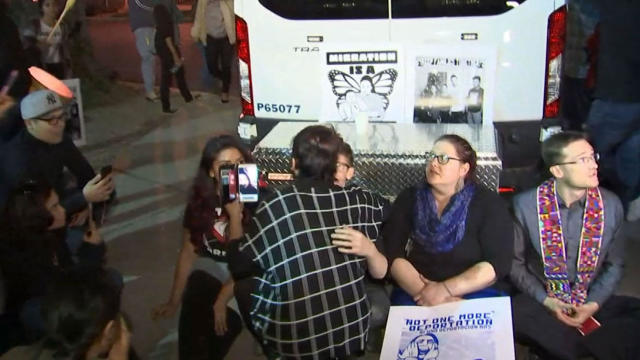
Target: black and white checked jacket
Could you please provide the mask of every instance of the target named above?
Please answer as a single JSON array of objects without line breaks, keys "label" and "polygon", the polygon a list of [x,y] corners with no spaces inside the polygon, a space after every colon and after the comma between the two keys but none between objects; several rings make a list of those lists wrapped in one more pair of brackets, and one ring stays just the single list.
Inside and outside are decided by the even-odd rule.
[{"label": "black and white checked jacket", "polygon": [[375,242],[379,236],[387,202],[384,198],[357,187],[342,188],[307,179],[298,179],[293,185],[274,193],[261,203],[248,227],[244,238],[239,245],[239,251],[263,271],[252,294],[251,320],[255,330],[262,336],[264,341],[277,349],[283,358],[309,359],[322,359],[346,356],[364,348],[368,330],[370,309],[365,293],[363,281],[366,269],[366,259],[357,256],[341,254],[331,243],[331,233],[339,226],[349,226],[362,232]]}]

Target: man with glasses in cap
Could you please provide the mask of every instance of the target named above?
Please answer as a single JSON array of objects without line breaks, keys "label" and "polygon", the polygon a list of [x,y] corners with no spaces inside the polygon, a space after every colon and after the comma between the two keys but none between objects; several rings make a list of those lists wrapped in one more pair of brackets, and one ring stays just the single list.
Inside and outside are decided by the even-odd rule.
[{"label": "man with glasses in cap", "polygon": [[511,279],[521,293],[512,298],[514,327],[517,340],[537,347],[544,358],[574,359],[583,356],[594,356],[598,359],[640,359],[640,345],[636,337],[640,329],[640,299],[613,295],[623,272],[624,245],[620,230],[624,217],[623,208],[617,196],[608,190],[599,187],[597,154],[582,133],[564,132],[552,136],[542,144],[542,157],[552,176],[536,188],[520,194],[513,199],[517,223]]},{"label": "man with glasses in cap", "polygon": [[[101,202],[108,199],[115,187],[110,174],[104,180],[97,176],[91,166],[69,137],[64,134],[66,119],[65,107],[60,96],[49,90],[38,90],[27,95],[21,102],[20,107],[25,126],[21,131],[0,149],[0,208],[4,207],[9,192],[26,177],[37,175],[45,177],[54,187],[61,198],[61,204],[65,209],[70,226],[84,225],[88,216],[88,203]],[[77,179],[77,186],[69,190],[63,172],[65,168]]]}]

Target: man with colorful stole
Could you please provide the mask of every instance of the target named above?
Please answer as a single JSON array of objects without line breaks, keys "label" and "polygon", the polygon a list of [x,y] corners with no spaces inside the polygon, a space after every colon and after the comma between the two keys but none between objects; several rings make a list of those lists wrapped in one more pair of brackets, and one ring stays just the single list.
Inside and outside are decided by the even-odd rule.
[{"label": "man with colorful stole", "polygon": [[552,176],[538,187],[517,195],[514,200],[514,210],[518,223],[511,278],[520,292],[512,298],[513,316],[516,338],[520,342],[534,346],[545,359],[577,359],[584,355],[602,359],[640,359],[640,299],[613,295],[623,272],[624,244],[620,229],[624,218],[623,208],[617,196],[608,190],[599,187],[597,155],[583,133],[563,132],[552,136],[542,144],[542,157]]}]

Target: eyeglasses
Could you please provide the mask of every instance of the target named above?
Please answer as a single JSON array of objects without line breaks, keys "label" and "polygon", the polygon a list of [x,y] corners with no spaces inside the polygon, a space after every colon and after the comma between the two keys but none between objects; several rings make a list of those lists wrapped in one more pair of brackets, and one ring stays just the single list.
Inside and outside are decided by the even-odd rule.
[{"label": "eyeglasses", "polygon": [[352,167],[350,164],[343,162],[338,162],[336,163],[337,167],[342,166],[346,167],[348,169]]},{"label": "eyeglasses", "polygon": [[61,122],[66,122],[67,120],[66,113],[64,113],[58,116],[53,116],[45,118],[37,118],[37,120],[45,121],[51,125],[56,125]]},{"label": "eyeglasses", "polygon": [[600,158],[600,156],[598,153],[594,153],[594,154],[577,158],[575,161],[573,161],[558,163],[555,165],[563,165],[578,164],[585,165],[598,162]]},{"label": "eyeglasses", "polygon": [[464,160],[457,158],[455,158],[445,154],[436,154],[432,152],[427,152],[425,155],[428,163],[430,163],[435,159],[437,158],[439,165],[443,165],[447,164],[450,160],[456,160],[462,162],[464,162]]}]

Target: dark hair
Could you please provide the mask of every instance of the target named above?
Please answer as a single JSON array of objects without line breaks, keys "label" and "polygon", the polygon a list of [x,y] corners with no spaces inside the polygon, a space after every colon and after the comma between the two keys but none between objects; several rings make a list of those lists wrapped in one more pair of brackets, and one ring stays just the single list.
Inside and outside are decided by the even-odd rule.
[{"label": "dark hair", "polygon": [[109,279],[107,272],[98,268],[93,269],[79,268],[64,273],[56,279],[43,301],[42,310],[46,328],[45,347],[49,348],[54,350],[54,358],[63,357],[76,360],[85,359],[89,349],[102,334],[105,328],[110,321],[117,319],[120,309],[120,292]]},{"label": "dark hair", "polygon": [[[237,137],[229,134],[222,134],[210,138],[203,149],[196,175],[192,184],[187,205],[187,211],[194,216],[198,218],[200,215],[209,217],[205,210],[217,208],[221,203],[218,193],[218,182],[217,178],[211,178],[209,174],[213,167],[213,163],[222,151],[231,148],[237,149],[242,155],[245,162],[253,162],[252,155],[240,141]],[[197,222],[210,220],[210,219],[191,219]],[[191,225],[198,228],[198,223]]]},{"label": "dark hair", "polygon": [[172,18],[166,6],[162,4],[158,4],[154,6],[153,11],[153,15],[154,21],[157,27],[160,24],[172,24],[173,22]]},{"label": "dark hair", "polygon": [[374,85],[372,77],[368,76],[369,75],[365,75],[361,77],[360,82],[361,84],[364,81],[368,81],[370,84],[372,88],[372,93],[375,89],[375,85]]},{"label": "dark hair", "polygon": [[343,142],[342,138],[338,135],[334,128],[322,125],[313,125],[305,128],[296,135],[293,140],[292,155],[296,162],[296,166],[300,176],[313,179],[320,180],[328,184],[333,184],[336,167],[338,152]]},{"label": "dark hair", "polygon": [[478,75],[474,76],[473,76],[472,80],[478,79],[476,80],[480,81],[481,81],[481,80],[480,76],[476,76]]},{"label": "dark hair", "polygon": [[465,163],[469,163],[469,171],[465,177],[465,181],[475,181],[475,174],[477,166],[477,154],[468,141],[460,136],[453,134],[446,134],[439,137],[435,142],[445,141],[453,145],[457,153],[459,158]]},{"label": "dark hair", "polygon": [[[38,0],[38,5],[40,16],[44,15],[43,14],[43,8],[44,2],[47,0]],[[59,0],[53,0],[54,2],[59,4]],[[60,13],[62,10],[62,9],[58,9]],[[3,1],[5,0],[1,0]]]},{"label": "dark hair", "polygon": [[353,152],[351,147],[348,143],[343,141],[339,148],[338,153],[340,155],[342,155],[346,157],[349,163],[349,166],[353,167],[354,165],[354,161]]},{"label": "dark hair", "polygon": [[46,207],[46,202],[52,194],[53,190],[52,186],[43,178],[33,178],[29,177],[21,182],[9,195],[6,205],[3,218],[7,225],[19,232],[38,233],[45,233],[54,221],[52,214]]},{"label": "dark hair", "polygon": [[566,131],[552,135],[542,143],[541,151],[543,160],[547,168],[555,165],[563,161],[564,157],[563,150],[570,144],[576,141],[583,140],[588,141],[586,134],[575,131]]}]

